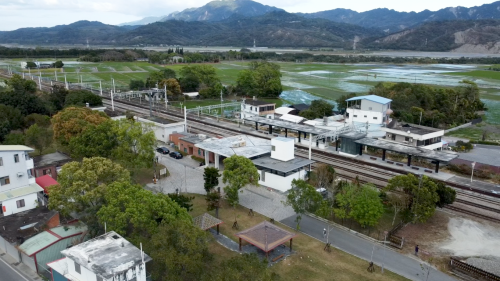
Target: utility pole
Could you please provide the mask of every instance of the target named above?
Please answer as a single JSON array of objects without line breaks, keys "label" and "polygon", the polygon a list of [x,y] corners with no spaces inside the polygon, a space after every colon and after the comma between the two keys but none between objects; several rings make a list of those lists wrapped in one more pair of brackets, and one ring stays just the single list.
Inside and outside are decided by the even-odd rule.
[{"label": "utility pole", "polygon": [[164,87],[165,95],[165,105],[167,111],[168,109],[168,103],[167,88],[165,83]]},{"label": "utility pole", "polygon": [[65,86],[68,91],[69,89],[67,81],[66,75],[66,73],[64,76]]},{"label": "utility pole", "polygon": [[101,80],[99,81],[100,87],[100,94],[102,97],[102,84]]}]

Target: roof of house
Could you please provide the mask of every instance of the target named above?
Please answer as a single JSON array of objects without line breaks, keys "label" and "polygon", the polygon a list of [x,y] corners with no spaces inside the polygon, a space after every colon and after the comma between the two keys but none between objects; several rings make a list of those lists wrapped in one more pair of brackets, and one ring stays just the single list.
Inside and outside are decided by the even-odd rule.
[{"label": "roof of house", "polygon": [[[218,154],[225,157],[229,157],[236,154],[240,156],[244,156],[248,158],[259,156],[271,152],[271,141],[267,139],[264,139],[246,135],[238,135],[219,139],[209,139],[205,141],[195,144],[195,146],[204,150]],[[241,146],[236,146],[236,143],[240,144],[245,143]]]},{"label": "roof of house", "polygon": [[300,111],[306,110],[310,108],[310,105],[308,105],[303,103],[301,104],[296,104],[289,106],[292,108],[294,108]]},{"label": "roof of house", "polygon": [[207,230],[213,227],[223,223],[223,221],[208,214],[209,213],[204,213],[204,214],[197,217],[193,218],[193,224],[203,230]]},{"label": "roof of house", "polygon": [[289,122],[298,123],[299,123],[306,119],[305,118],[300,116],[289,114],[284,114],[280,117],[279,118],[280,120],[289,121]]},{"label": "roof of house", "polygon": [[263,156],[265,157],[260,157],[251,161],[257,166],[277,171],[284,173],[287,173],[306,166],[315,162],[311,160],[303,158],[297,157],[291,160],[287,161],[283,161],[272,158],[269,156]]},{"label": "roof of house", "polygon": [[35,183],[29,185],[13,189],[0,192],[0,202],[13,199],[19,197],[38,192],[44,191],[44,189],[39,186],[39,185]]},{"label": "roof of house", "polygon": [[257,106],[266,105],[275,105],[275,103],[273,102],[257,100],[253,100],[249,99],[250,100],[245,100],[245,104]]},{"label": "roof of house", "polygon": [[43,250],[53,244],[59,241],[72,237],[80,235],[87,231],[87,226],[83,224],[79,223],[66,226],[59,226],[46,231],[40,233],[30,238],[23,243],[19,248],[23,252],[27,255],[31,256]]},{"label": "roof of house", "polygon": [[201,138],[197,135],[193,135],[189,136],[185,136],[178,139],[192,144],[196,144],[204,141],[205,139],[206,138]]},{"label": "roof of house", "polygon": [[49,193],[47,187],[54,185],[58,185],[58,182],[55,180],[49,175],[46,175],[36,178],[36,182],[39,186],[43,188],[44,192],[47,194]]},{"label": "roof of house", "polygon": [[259,123],[259,125],[270,125],[275,126],[280,128],[284,128],[296,131],[318,135],[325,134],[330,132],[330,130],[321,129],[311,126],[307,125],[303,125],[283,120],[274,119],[270,119],[262,117],[256,116],[251,117],[246,117],[245,120]]},{"label": "roof of house", "polygon": [[55,152],[55,153],[46,154],[46,155],[37,156],[33,158],[35,168],[39,168],[47,166],[52,165],[58,166],[70,161],[71,161],[71,158],[67,155],[63,153],[59,152]]},{"label": "roof of house", "polygon": [[366,95],[364,96],[357,96],[346,100],[346,101],[363,100],[367,100],[382,104],[386,104],[391,102],[393,100],[389,99],[375,95]]},{"label": "roof of house", "polygon": [[27,146],[21,145],[0,145],[0,152],[3,151],[34,151],[34,149]]},{"label": "roof of house", "polygon": [[45,224],[54,216],[58,214],[56,211],[50,210],[45,206],[42,206],[23,212],[13,214],[0,218],[0,234],[3,238],[11,243],[15,242],[19,236],[25,239],[31,237],[37,233],[42,227]]},{"label": "roof of house", "polygon": [[238,233],[235,235],[238,237],[263,250],[264,252],[268,252],[280,245],[288,241],[297,235],[287,231],[267,221],[261,223]]},{"label": "roof of house", "polygon": [[400,123],[393,120],[387,127],[387,129],[397,130],[403,132],[408,133],[408,132],[413,134],[424,135],[441,131],[445,131],[440,129],[429,127],[407,123]]},{"label": "roof of house", "polygon": [[62,251],[61,252],[63,255],[105,279],[109,279],[118,274],[125,272],[141,263],[144,256],[144,263],[152,260],[150,257],[114,231],[110,231],[102,235],[90,240]]},{"label": "roof of house", "polygon": [[294,108],[286,107],[279,107],[275,109],[275,114],[287,114],[294,110]]}]

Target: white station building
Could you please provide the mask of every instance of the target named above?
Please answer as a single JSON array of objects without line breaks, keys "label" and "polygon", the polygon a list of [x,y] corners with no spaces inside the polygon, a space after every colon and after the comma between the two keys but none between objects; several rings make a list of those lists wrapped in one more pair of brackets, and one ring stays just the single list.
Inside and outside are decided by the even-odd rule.
[{"label": "white station building", "polygon": [[358,122],[362,123],[377,124],[389,124],[390,120],[390,114],[392,114],[391,105],[392,100],[382,97],[374,95],[367,95],[365,96],[359,96],[351,98],[346,100],[347,104],[347,117],[346,119],[348,123]]},{"label": "white station building", "polygon": [[35,150],[31,148],[23,145],[0,145],[0,209],[1,216],[6,216],[33,209],[39,206],[38,193],[44,190],[37,184],[33,175],[34,162],[28,153]]}]

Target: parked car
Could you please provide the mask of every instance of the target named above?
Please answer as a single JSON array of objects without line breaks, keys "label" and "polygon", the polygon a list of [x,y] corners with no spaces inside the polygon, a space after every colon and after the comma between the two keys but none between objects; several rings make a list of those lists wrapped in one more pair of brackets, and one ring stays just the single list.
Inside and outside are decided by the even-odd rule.
[{"label": "parked car", "polygon": [[162,154],[169,154],[170,152],[168,148],[164,147],[159,147],[155,150],[158,152]]},{"label": "parked car", "polygon": [[182,159],[183,157],[184,156],[180,153],[175,151],[174,152],[170,152],[170,157],[177,159]]}]

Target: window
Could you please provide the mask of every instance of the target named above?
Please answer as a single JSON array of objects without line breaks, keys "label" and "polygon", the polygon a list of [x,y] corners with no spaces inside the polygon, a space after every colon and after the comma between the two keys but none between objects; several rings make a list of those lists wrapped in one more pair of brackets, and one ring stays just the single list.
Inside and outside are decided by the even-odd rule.
[{"label": "window", "polygon": [[25,200],[23,199],[19,200],[16,201],[17,208],[21,208],[25,207]]},{"label": "window", "polygon": [[367,118],[367,115],[364,115],[364,118]]},{"label": "window", "polygon": [[81,274],[81,268],[79,264],[75,262],[74,263],[75,267],[75,271],[80,274]]},{"label": "window", "polygon": [[16,154],[14,156],[15,163],[18,163],[19,161],[19,156],[20,155]]},{"label": "window", "polygon": [[198,149],[198,155],[201,155],[201,149]]},{"label": "window", "polygon": [[252,110],[252,106],[250,106],[250,112]]},{"label": "window", "polygon": [[184,148],[184,152],[187,153],[187,148]]},{"label": "window", "polygon": [[275,151],[275,146],[273,144],[272,149],[272,151]]},{"label": "window", "polygon": [[43,175],[48,175],[46,174],[51,175],[51,169],[45,169],[42,171]]},{"label": "window", "polygon": [[353,117],[357,117],[357,115],[353,115]]},{"label": "window", "polygon": [[0,180],[0,184],[1,186],[5,185],[10,184],[10,179],[7,175],[6,177],[1,177]]},{"label": "window", "polygon": [[30,157],[28,153],[23,154],[25,155],[25,160],[30,160]]},{"label": "window", "polygon": [[260,180],[264,182],[265,182],[265,172],[263,169],[261,172]]},{"label": "window", "polygon": [[3,166],[3,160],[1,156],[0,159],[0,166]]},{"label": "window", "polygon": [[375,120],[379,119],[377,117],[373,117],[374,121]]},{"label": "window", "polygon": [[409,137],[405,137],[405,141],[409,141],[411,139]]},{"label": "window", "polygon": [[31,169],[28,169],[27,172],[27,174],[29,178],[33,177]]},{"label": "window", "polygon": [[255,112],[258,112],[258,107],[255,107]]}]

